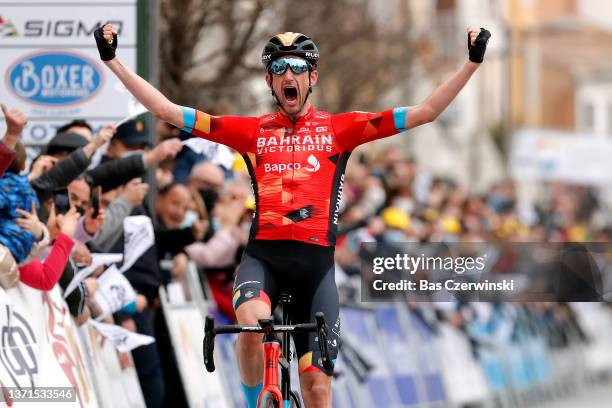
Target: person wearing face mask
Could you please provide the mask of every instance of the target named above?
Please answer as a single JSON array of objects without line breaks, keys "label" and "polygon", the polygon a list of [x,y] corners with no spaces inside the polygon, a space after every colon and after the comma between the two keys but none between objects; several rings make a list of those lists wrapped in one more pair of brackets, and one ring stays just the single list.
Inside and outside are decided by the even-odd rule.
[{"label": "person wearing face mask", "polygon": [[202,161],[197,164],[193,167],[187,183],[188,186],[198,191],[203,199],[208,214],[212,214],[214,207],[219,196],[219,192],[223,185],[225,178],[224,174],[220,167],[210,162]]}]

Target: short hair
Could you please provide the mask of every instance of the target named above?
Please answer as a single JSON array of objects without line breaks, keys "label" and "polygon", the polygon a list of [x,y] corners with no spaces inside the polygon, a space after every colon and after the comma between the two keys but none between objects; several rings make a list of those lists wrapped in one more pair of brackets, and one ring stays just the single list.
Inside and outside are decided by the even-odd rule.
[{"label": "short hair", "polygon": [[56,134],[64,132],[73,127],[83,127],[89,129],[93,134],[93,129],[91,125],[85,120],[83,119],[75,119],[70,122],[63,125],[57,129]]},{"label": "short hair", "polygon": [[14,148],[15,155],[11,163],[7,169],[7,172],[18,174],[21,172],[24,167],[27,158],[26,151],[24,146],[21,142],[17,142]]}]

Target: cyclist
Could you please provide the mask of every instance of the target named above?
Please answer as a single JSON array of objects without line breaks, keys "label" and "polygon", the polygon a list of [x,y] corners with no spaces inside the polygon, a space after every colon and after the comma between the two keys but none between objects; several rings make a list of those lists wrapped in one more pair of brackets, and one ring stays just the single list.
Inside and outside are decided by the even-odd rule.
[{"label": "cyclist", "polygon": [[[332,359],[336,357],[340,326],[338,296],[334,280],[334,248],[345,167],[351,151],[359,145],[398,133],[432,121],[448,106],[482,63],[490,33],[486,30],[468,29],[469,60],[449,79],[438,87],[425,101],[416,106],[396,108],[377,113],[356,112],[332,114],[315,109],[307,98],[317,82],[319,52],[314,42],[304,34],[287,32],[272,37],[263,49],[262,62],[266,69],[265,79],[278,106],[277,112],[258,117],[212,116],[202,111],[174,104],[147,82],[121,63],[115,55],[117,44],[117,30],[108,24],[94,33],[102,60],[140,102],[158,118],[203,138],[229,146],[242,154],[249,170],[256,199],[256,209],[249,241],[236,276],[233,300],[238,322],[243,325],[257,325],[259,319],[269,318],[276,305],[281,288],[293,295],[292,315],[295,322],[312,322],[317,311],[323,311],[330,327],[329,342]],[[316,335],[296,335],[294,341],[298,355],[301,388],[306,407],[331,407],[331,373],[323,370],[319,360]],[[260,389],[264,365],[260,334],[239,334],[237,352],[240,371],[249,407],[255,407]]]}]

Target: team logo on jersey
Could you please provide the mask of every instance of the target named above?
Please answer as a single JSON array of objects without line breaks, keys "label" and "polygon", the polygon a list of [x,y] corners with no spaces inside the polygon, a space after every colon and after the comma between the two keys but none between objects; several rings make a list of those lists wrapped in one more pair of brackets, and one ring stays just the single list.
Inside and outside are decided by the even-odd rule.
[{"label": "team logo on jersey", "polygon": [[311,205],[307,205],[307,206],[294,210],[286,214],[285,217],[290,220],[294,222],[299,222],[307,219],[312,217],[313,213],[313,206]]},{"label": "team logo on jersey", "polygon": [[304,171],[305,170],[309,172],[317,172],[320,168],[320,164],[316,157],[314,155],[310,155],[307,160],[307,161],[310,166],[311,167],[304,167]]}]

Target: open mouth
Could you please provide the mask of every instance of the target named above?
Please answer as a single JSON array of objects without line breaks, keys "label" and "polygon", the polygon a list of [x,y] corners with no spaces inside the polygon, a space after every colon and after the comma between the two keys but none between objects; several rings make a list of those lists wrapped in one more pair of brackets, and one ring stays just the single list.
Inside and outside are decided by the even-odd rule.
[{"label": "open mouth", "polygon": [[284,87],[283,91],[285,100],[289,102],[292,102],[297,100],[298,92],[296,87],[290,85],[285,87]]}]

